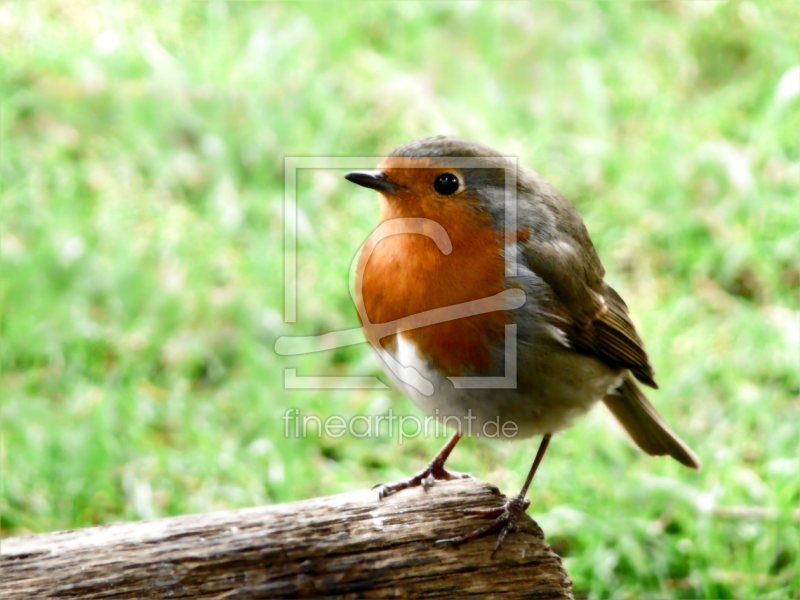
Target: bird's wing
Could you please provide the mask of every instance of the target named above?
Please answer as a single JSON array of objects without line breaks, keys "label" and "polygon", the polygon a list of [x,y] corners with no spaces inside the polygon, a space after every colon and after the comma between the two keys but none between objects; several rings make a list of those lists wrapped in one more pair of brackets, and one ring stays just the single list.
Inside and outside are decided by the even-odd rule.
[{"label": "bird's wing", "polygon": [[[641,340],[629,316],[626,304],[616,292],[603,281],[604,271],[581,218],[571,204],[561,196],[550,195],[544,199],[551,225],[545,234],[535,232],[521,243],[522,259],[528,268],[549,285],[553,292],[553,324],[563,331],[575,351],[595,356],[612,366],[629,369],[640,382],[655,388],[654,373]],[[533,221],[531,227],[535,229],[537,225]]]}]

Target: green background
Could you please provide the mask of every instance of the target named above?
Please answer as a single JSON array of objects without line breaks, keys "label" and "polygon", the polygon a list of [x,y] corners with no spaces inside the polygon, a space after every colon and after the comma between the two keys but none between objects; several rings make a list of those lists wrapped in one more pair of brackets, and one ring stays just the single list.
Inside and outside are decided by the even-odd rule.
[{"label": "green background", "polygon": [[[732,2],[261,3],[37,1],[0,3],[2,94],[0,154],[1,460],[0,530],[4,537],[113,522],[288,501],[363,488],[420,470],[442,439],[284,437],[282,416],[289,407],[315,415],[421,414],[395,390],[309,391],[283,389],[283,368],[297,368],[299,375],[381,375],[365,344],[296,358],[277,356],[272,346],[279,335],[311,334],[358,326],[346,279],[351,259],[378,219],[375,194],[342,181],[340,170],[302,171],[299,181],[299,293],[297,325],[283,323],[283,156],[377,156],[417,137],[447,132],[483,141],[535,168],[577,204],[608,270],[608,281],[627,298],[662,385],[650,398],[706,463],[700,474],[636,450],[602,407],[555,440],[530,492],[532,514],[563,558],[578,595],[594,598],[800,597],[800,481],[800,339],[799,117],[800,4]],[[469,439],[457,448],[450,464],[514,494],[523,481],[538,442],[505,443]]]}]

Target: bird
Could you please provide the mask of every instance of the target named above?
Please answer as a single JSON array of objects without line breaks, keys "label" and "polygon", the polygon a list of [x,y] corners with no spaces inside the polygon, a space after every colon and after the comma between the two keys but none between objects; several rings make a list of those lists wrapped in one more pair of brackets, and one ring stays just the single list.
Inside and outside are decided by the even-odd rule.
[{"label": "bird", "polygon": [[[698,470],[703,466],[696,453],[672,431],[644,394],[639,384],[657,389],[654,371],[623,298],[604,281],[605,271],[580,214],[570,201],[539,174],[487,145],[458,137],[438,135],[402,144],[382,160],[375,170],[348,172],[346,180],[379,193],[381,222],[362,248],[357,261],[354,297],[366,335],[386,373],[417,407],[457,430],[424,470],[406,480],[378,485],[380,499],[412,487],[428,487],[437,481],[472,477],[445,469],[447,459],[463,435],[479,433],[490,423],[513,424],[504,437],[518,439],[543,436],[522,489],[499,508],[463,510],[491,520],[470,534],[443,539],[437,542],[459,544],[497,532],[493,557],[530,503],[527,493],[553,435],[569,427],[598,402],[603,402],[641,450],[652,456],[670,456],[685,466]],[[473,431],[464,432],[465,419]]]}]

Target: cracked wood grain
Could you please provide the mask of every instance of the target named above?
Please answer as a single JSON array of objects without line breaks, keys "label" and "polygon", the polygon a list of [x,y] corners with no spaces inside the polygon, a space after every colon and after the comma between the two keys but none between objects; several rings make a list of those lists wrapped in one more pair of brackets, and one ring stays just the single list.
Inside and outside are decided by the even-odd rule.
[{"label": "cracked wood grain", "polygon": [[571,584],[559,558],[544,541],[541,529],[526,515],[493,560],[489,558],[495,539],[493,535],[458,547],[434,545],[435,540],[466,533],[486,521],[459,513],[458,508],[499,506],[503,498],[493,486],[473,480],[439,482],[426,493],[421,489],[406,490],[379,502],[375,491],[362,491],[286,504],[112,525],[2,540],[0,547],[0,598],[190,598],[247,599],[285,597],[331,597],[335,598],[402,597],[410,598],[487,597],[571,598]]}]

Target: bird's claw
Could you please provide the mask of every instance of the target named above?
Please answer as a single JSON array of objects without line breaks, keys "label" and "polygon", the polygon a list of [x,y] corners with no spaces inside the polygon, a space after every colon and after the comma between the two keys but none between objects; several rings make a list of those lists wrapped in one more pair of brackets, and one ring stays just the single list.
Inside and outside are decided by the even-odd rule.
[{"label": "bird's claw", "polygon": [[388,484],[379,484],[373,487],[373,489],[378,488],[378,493],[379,501],[402,490],[414,487],[421,487],[427,492],[438,480],[449,480],[472,479],[472,475],[465,473],[461,473],[447,470],[442,466],[435,464],[431,464],[418,474],[405,480]]},{"label": "bird's claw", "polygon": [[530,505],[530,500],[518,495],[506,501],[502,507],[487,509],[460,509],[459,512],[494,519],[493,523],[479,528],[468,534],[435,541],[436,544],[447,544],[460,545],[499,530],[498,538],[490,557],[492,558],[502,545],[508,534],[514,530],[517,521]]}]

